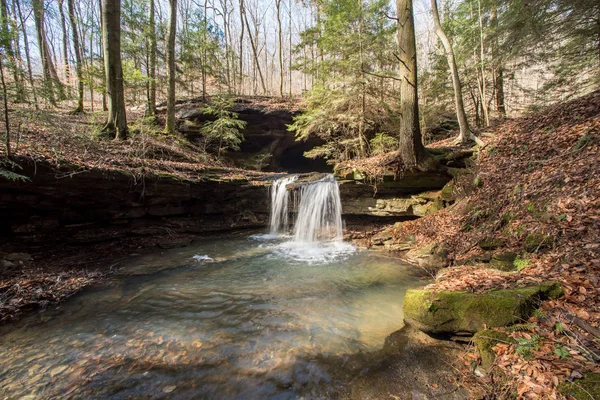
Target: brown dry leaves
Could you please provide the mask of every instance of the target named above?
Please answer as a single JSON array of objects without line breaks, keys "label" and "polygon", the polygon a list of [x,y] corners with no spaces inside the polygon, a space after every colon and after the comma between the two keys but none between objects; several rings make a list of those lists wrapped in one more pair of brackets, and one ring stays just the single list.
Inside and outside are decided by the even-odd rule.
[{"label": "brown dry leaves", "polygon": [[[599,328],[600,315],[600,91],[577,100],[551,107],[538,114],[515,120],[510,120],[490,130],[495,136],[479,154],[478,173],[484,186],[451,208],[402,225],[396,232],[398,239],[407,234],[416,234],[418,244],[431,242],[444,243],[455,263],[483,253],[476,243],[483,238],[492,237],[501,239],[505,245],[496,252],[513,251],[524,256],[523,243],[527,233],[542,233],[555,238],[551,248],[527,256],[531,264],[519,272],[507,273],[480,267],[461,266],[444,270],[428,288],[479,292],[493,288],[515,287],[548,280],[559,281],[567,294],[561,299],[543,303],[541,310],[545,317],[531,320],[533,330],[526,332],[508,332],[515,337],[540,336],[539,348],[529,359],[515,353],[515,346],[499,345],[496,367],[504,371],[521,398],[561,398],[555,389],[560,382],[587,371],[599,371],[600,339],[575,324],[575,316],[585,321],[593,328]],[[564,348],[569,354],[563,359],[555,352],[556,348]]]}]

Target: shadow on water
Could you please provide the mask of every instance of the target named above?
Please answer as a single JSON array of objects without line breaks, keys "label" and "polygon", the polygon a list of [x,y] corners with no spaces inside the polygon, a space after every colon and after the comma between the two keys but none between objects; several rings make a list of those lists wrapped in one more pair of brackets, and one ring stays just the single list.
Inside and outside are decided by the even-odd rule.
[{"label": "shadow on water", "polygon": [[116,279],[106,287],[88,290],[55,310],[33,316],[0,329],[0,393],[9,398],[124,398],[232,399],[345,398],[375,390],[361,380],[389,356],[379,352],[388,334],[402,327],[402,300],[405,289],[423,284],[418,273],[392,259],[365,252],[342,251],[338,257],[307,261],[285,256],[285,245],[274,239],[222,238],[202,241],[187,248],[140,256],[132,264],[130,270],[134,275]]}]

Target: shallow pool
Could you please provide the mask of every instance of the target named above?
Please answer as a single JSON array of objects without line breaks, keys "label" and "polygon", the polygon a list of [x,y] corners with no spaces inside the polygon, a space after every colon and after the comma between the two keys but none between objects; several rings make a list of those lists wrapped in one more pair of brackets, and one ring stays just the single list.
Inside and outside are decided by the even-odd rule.
[{"label": "shallow pool", "polygon": [[331,373],[332,363],[320,361],[380,349],[386,336],[403,326],[402,301],[405,289],[423,284],[419,272],[384,254],[356,250],[348,244],[331,244],[327,246],[304,246],[266,235],[201,240],[185,248],[131,258],[128,268],[139,275],[119,277],[103,287],[90,288],[57,308],[0,328],[0,398],[109,398],[256,399],[317,398],[338,383]]}]

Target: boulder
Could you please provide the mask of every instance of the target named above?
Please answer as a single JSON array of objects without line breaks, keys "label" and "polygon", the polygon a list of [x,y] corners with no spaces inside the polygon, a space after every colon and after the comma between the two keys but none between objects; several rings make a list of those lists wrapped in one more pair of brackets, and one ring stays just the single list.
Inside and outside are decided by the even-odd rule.
[{"label": "boulder", "polygon": [[562,289],[557,283],[547,283],[523,288],[497,290],[479,294],[462,291],[437,291],[418,289],[408,290],[405,295],[403,308],[405,321],[426,333],[437,334],[475,333],[486,328],[500,327],[516,323],[529,317],[542,299],[555,298],[562,296]]}]

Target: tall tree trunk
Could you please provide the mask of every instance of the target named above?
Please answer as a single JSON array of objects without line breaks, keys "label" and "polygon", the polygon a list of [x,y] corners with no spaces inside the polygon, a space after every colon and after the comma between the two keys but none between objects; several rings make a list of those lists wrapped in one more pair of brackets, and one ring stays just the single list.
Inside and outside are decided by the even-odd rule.
[{"label": "tall tree trunk", "polygon": [[498,25],[497,14],[497,6],[495,2],[492,5],[490,22],[493,30],[495,39],[494,38],[492,49],[492,55],[494,66],[494,81],[496,108],[499,114],[502,119],[506,118],[506,111],[504,89],[504,79],[503,64],[501,56],[498,51],[499,48],[498,37],[496,30]]},{"label": "tall tree trunk", "polygon": [[84,109],[84,85],[82,73],[82,64],[81,45],[79,39],[79,35],[75,13],[74,0],[68,0],[67,4],[70,23],[71,24],[72,36],[74,48],[76,64],[75,68],[78,82],[78,103],[73,113],[81,113]]},{"label": "tall tree trunk", "polygon": [[482,16],[481,5],[481,0],[478,0],[478,19],[480,31],[480,54],[481,76],[481,95],[483,111],[483,115],[485,120],[485,125],[486,127],[490,125],[489,115],[488,108],[488,104],[486,98],[486,87],[485,64],[485,60],[484,55],[485,51],[484,42],[484,37]]},{"label": "tall tree trunk", "polygon": [[208,62],[207,57],[207,32],[208,28],[207,13],[207,4],[208,0],[204,0],[203,21],[203,35],[202,58],[201,72],[202,78],[202,99],[204,100],[206,99],[207,85],[207,66]]},{"label": "tall tree trunk", "polygon": [[108,116],[104,131],[116,139],[126,139],[128,132],[125,107],[125,103],[123,81],[123,74],[121,58],[121,28],[120,24],[121,0],[103,0],[103,5],[102,18],[104,57],[108,99]]},{"label": "tall tree trunk", "polygon": [[148,71],[149,79],[147,87],[147,115],[154,117],[156,114],[156,68],[157,46],[156,34],[155,17],[155,0],[149,0],[148,21],[148,42],[149,50]]},{"label": "tall tree trunk", "polygon": [[64,91],[57,74],[52,58],[47,40],[45,31],[44,6],[44,0],[32,0],[32,4],[38,42],[38,47],[40,52],[40,56],[44,78],[44,85],[47,91],[47,95],[49,100],[52,105],[56,105],[56,100],[54,94],[54,86],[56,86],[60,100],[64,98]]},{"label": "tall tree trunk", "polygon": [[448,63],[450,67],[453,86],[454,90],[456,111],[460,129],[458,140],[463,144],[467,143],[472,136],[465,111],[462,94],[462,89],[454,54],[451,43],[442,28],[439,16],[436,0],[431,0],[431,4],[435,28],[436,33],[442,43],[446,53]]},{"label": "tall tree trunk", "polygon": [[6,82],[5,78],[4,69],[3,57],[0,57],[0,81],[2,85],[3,99],[3,107],[5,123],[5,131],[6,129],[5,138],[5,148],[7,157],[10,158],[11,156],[10,131],[9,111],[8,106],[8,94]]},{"label": "tall tree trunk", "polygon": [[419,120],[416,46],[412,0],[396,0],[398,23],[398,38],[399,52],[398,57],[400,62],[399,73],[401,81],[400,88],[401,101],[400,105],[401,121],[399,135],[399,155],[406,168],[414,168],[426,159],[427,154],[422,142]]},{"label": "tall tree trunk", "polygon": [[280,74],[280,80],[279,87],[280,97],[284,97],[283,91],[284,79],[283,56],[282,28],[281,19],[281,0],[275,0],[277,13],[278,33],[279,60]]},{"label": "tall tree trunk", "polygon": [[243,94],[243,79],[244,75],[243,70],[243,49],[244,49],[243,45],[245,29],[244,18],[243,20],[244,10],[243,12],[244,6],[244,0],[239,0],[240,21],[241,27],[240,33],[239,52],[239,86],[240,84],[239,94]]},{"label": "tall tree trunk", "polygon": [[60,22],[62,33],[62,45],[63,55],[65,70],[65,78],[66,84],[67,94],[70,95],[70,74],[69,51],[69,45],[68,34],[65,15],[64,12],[64,0],[58,0],[58,6],[60,18]]},{"label": "tall tree trunk", "polygon": [[[103,111],[108,111],[107,96],[108,85],[106,77],[107,76],[105,67],[106,63],[104,59],[106,52],[103,40],[100,40],[100,44],[101,64],[103,71],[104,81],[102,87],[102,105]],[[103,0],[98,2],[100,17],[101,32],[105,31],[104,20],[102,17],[103,13]],[[90,48],[92,50],[93,36],[93,26],[92,29],[90,43]],[[90,51],[93,56],[93,51],[91,50]]]},{"label": "tall tree trunk", "polygon": [[168,34],[167,49],[167,62],[168,84],[167,112],[166,125],[166,132],[172,135],[175,131],[175,94],[176,80],[175,47],[177,12],[177,0],[169,0]]},{"label": "tall tree trunk", "polygon": [[292,25],[292,1],[290,0],[288,4],[288,15],[289,27],[288,25],[289,33],[288,41],[289,51],[288,70],[289,74],[289,97],[292,98]]},{"label": "tall tree trunk", "polygon": [[34,99],[35,106],[36,110],[39,108],[36,87],[33,78],[31,60],[28,36],[25,21],[22,12],[19,0],[13,0],[16,4],[16,8],[18,13],[19,19],[20,24],[22,29],[24,42],[24,48],[26,59],[28,73],[28,77]]},{"label": "tall tree trunk", "polygon": [[260,80],[264,96],[267,94],[267,90],[263,76],[262,71],[259,64],[259,57],[256,44],[253,38],[249,24],[246,11],[243,6],[242,12],[248,33],[254,57],[255,68],[257,69]]}]

